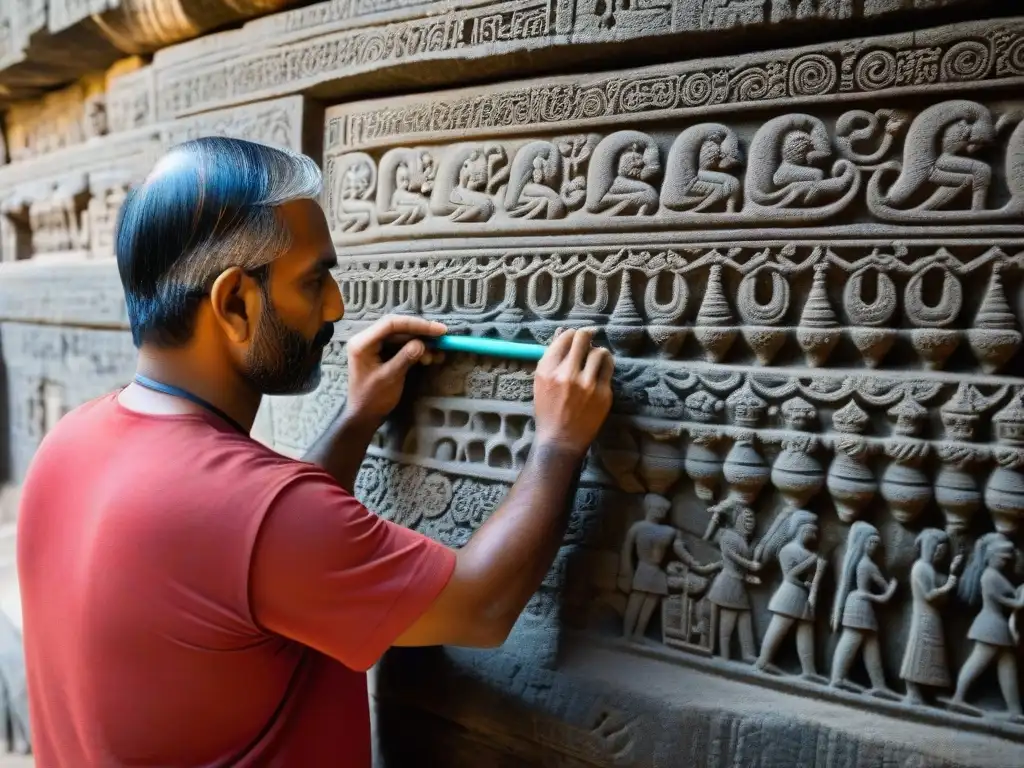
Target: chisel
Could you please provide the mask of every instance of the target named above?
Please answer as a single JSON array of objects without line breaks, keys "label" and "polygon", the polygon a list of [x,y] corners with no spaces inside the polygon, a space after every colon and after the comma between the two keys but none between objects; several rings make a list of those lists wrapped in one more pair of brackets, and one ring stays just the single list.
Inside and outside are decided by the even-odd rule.
[{"label": "chisel", "polygon": [[546,350],[545,346],[538,344],[514,342],[482,337],[445,335],[437,338],[424,340],[429,347],[436,350],[502,357],[508,359],[532,361],[539,361]]}]

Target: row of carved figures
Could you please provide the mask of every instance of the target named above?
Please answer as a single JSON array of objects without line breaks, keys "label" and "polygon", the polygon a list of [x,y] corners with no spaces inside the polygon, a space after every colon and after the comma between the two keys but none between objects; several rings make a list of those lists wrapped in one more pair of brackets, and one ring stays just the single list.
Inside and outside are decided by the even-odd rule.
[{"label": "row of carved figures", "polygon": [[[964,338],[985,372],[995,372],[1009,361],[1021,346],[1022,336],[1003,283],[1004,261],[995,260],[981,301],[968,329],[951,329],[963,310],[964,290],[960,279],[946,263],[949,255],[941,250],[910,276],[903,291],[903,309],[911,329],[895,328],[899,293],[890,275],[908,268],[893,257],[859,269],[847,278],[842,292],[847,326],[841,324],[827,292],[830,261],[820,248],[808,259],[814,263],[814,278],[795,328],[782,325],[790,311],[790,284],[782,268],[767,264],[747,272],[739,282],[733,303],[729,301],[716,251],[707,255],[710,266],[702,299],[691,325],[685,325],[690,293],[684,271],[690,270],[683,259],[665,259],[661,272],[652,265],[613,259],[608,262],[584,259],[522,261],[516,274],[498,262],[486,273],[470,265],[447,276],[440,270],[403,273],[399,270],[340,272],[341,287],[350,317],[357,318],[392,310],[443,317],[457,323],[488,323],[499,336],[516,337],[526,329],[546,341],[557,324],[600,324],[605,339],[619,355],[639,356],[650,346],[663,358],[676,358],[692,334],[709,362],[725,361],[741,334],[760,364],[769,365],[792,336],[812,367],[825,365],[843,337],[847,335],[869,367],[878,367],[900,337],[908,340],[929,370],[942,367]],[[926,296],[925,283],[932,271],[941,283],[941,293]],[[641,280],[642,312],[638,311],[632,284]],[[769,299],[758,299],[759,281],[769,283]],[[865,282],[874,279],[874,298],[865,301]]]},{"label": "row of carved figures", "polygon": [[[672,503],[662,495],[648,494],[644,499],[645,518],[631,525],[622,547],[618,587],[628,595],[623,628],[625,637],[642,641],[655,610],[661,605],[663,640],[671,646],[717,654],[730,661],[734,636],[739,641],[741,660],[768,674],[781,674],[774,662],[785,641],[793,634],[803,679],[858,693],[865,690],[849,679],[851,670],[859,655],[871,681],[867,694],[881,698],[899,700],[885,679],[875,606],[890,601],[899,587],[895,579],[887,579],[880,564],[882,540],[875,526],[860,520],[850,526],[828,625],[838,636],[828,679],[818,674],[815,659],[815,623],[821,614],[819,592],[828,561],[817,551],[818,518],[806,509],[786,508],[773,522],[763,538],[754,544],[755,515],[740,499],[729,499],[714,507],[705,539],[716,540],[722,559],[707,564],[696,561],[676,528],[664,522]],[[943,705],[954,711],[977,716],[984,713],[965,701],[973,685],[989,667],[996,665],[1000,689],[1012,721],[1024,724],[1018,681],[1017,659],[1024,608],[1024,585],[1015,588],[1010,579],[1015,561],[1015,545],[998,531],[980,536],[964,569],[964,556],[956,554],[946,574],[943,569],[953,548],[947,532],[927,527],[916,537],[917,559],[910,572],[911,620],[899,675],[905,681],[907,704],[924,705],[932,692],[955,691]],[[953,681],[941,606],[955,594],[966,607],[977,612],[967,634],[974,647]],[[771,617],[757,650],[748,585],[760,585],[771,564],[777,563],[782,575],[767,607]]]},{"label": "row of carved figures", "polygon": [[[333,158],[330,185],[332,223],[338,232],[355,232],[378,226],[411,226],[439,217],[454,223],[483,223],[501,213],[509,220],[561,220],[578,211],[602,217],[659,215],[668,220],[798,223],[827,220],[847,208],[860,190],[862,173],[871,172],[865,196],[869,212],[879,220],[910,223],[943,222],[951,218],[973,220],[1020,219],[1024,212],[1024,126],[1016,112],[994,117],[988,106],[960,98],[931,105],[914,116],[894,110],[852,110],[839,116],[831,133],[822,118],[806,114],[788,114],[772,118],[758,128],[747,147],[747,168],[742,180],[736,172],[745,163],[740,138],[733,128],[715,122],[689,126],[672,142],[665,159],[660,143],[649,134],[634,130],[536,140],[509,146],[496,142],[465,143],[438,150],[423,148],[393,148],[378,161],[361,151]],[[1007,142],[1004,175],[1010,200],[996,210],[988,208],[995,175],[989,162],[974,156],[1016,122]],[[901,161],[890,157],[905,132]]]}]

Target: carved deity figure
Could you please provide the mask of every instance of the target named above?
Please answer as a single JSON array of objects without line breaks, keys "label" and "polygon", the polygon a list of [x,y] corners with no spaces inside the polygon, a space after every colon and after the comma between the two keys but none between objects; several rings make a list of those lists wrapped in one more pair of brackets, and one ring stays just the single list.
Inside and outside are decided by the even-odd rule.
[{"label": "carved deity figure", "polygon": [[978,540],[959,586],[959,597],[970,607],[982,607],[969,629],[968,638],[975,643],[970,655],[960,670],[954,695],[949,704],[951,709],[972,714],[982,713],[965,703],[966,694],[981,675],[991,664],[996,663],[999,685],[1009,713],[1015,720],[1024,717],[1019,689],[1016,651],[1018,639],[1013,637],[1012,624],[1014,616],[1024,609],[1024,587],[1015,590],[1007,575],[1015,559],[1014,546],[1002,533],[993,532],[983,536]]},{"label": "carved deity figure", "polygon": [[721,124],[708,123],[693,126],[683,131],[673,144],[669,152],[661,198],[667,208],[678,211],[700,212],[724,205],[725,212],[732,213],[737,209],[741,187],[739,180],[727,171],[740,165],[742,161],[738,138],[733,130]]},{"label": "carved deity figure", "polygon": [[[970,190],[970,211],[984,210],[992,177],[991,169],[986,162],[966,156],[994,141],[995,131],[991,115],[987,107],[972,101],[951,100],[926,108],[911,123],[905,140],[902,164],[888,163],[878,170],[872,178],[868,193],[869,206],[918,211],[937,211],[948,205],[965,190]],[[899,175],[888,191],[881,193],[879,178],[889,170],[899,170]],[[928,189],[932,191],[928,197],[918,201]]]},{"label": "carved deity figure", "polygon": [[648,135],[635,131],[619,131],[608,136],[596,147],[588,174],[588,192],[586,206],[591,213],[605,213],[609,215],[653,215],[659,207],[659,192],[652,183],[661,172],[660,152],[656,143]]},{"label": "carved deity figure", "polygon": [[817,554],[818,521],[816,515],[805,510],[797,509],[779,516],[755,552],[761,563],[777,556],[784,579],[771,598],[768,609],[773,615],[763,641],[760,655],[755,665],[759,670],[778,673],[772,662],[784,639],[792,628],[796,626],[796,645],[803,678],[819,682],[825,681],[816,671],[814,655],[814,621],[819,585],[825,569],[825,560]]},{"label": "carved deity figure", "polygon": [[383,224],[400,225],[411,225],[423,220],[429,213],[428,196],[432,190],[435,172],[433,158],[429,153],[403,148],[388,151],[381,159],[377,195],[378,220]]},{"label": "carved deity figure", "polygon": [[505,196],[505,209],[510,217],[529,219],[556,219],[565,217],[568,209],[558,190],[562,175],[562,155],[553,143],[545,141],[535,141],[523,146],[516,155],[513,161]]},{"label": "carved deity figure", "polygon": [[808,214],[811,207],[818,216],[830,215],[841,209],[856,190],[859,178],[856,167],[846,159],[836,160],[829,175],[817,165],[832,155],[830,138],[823,122],[811,115],[793,114],[772,118],[760,128],[751,143],[746,181],[747,200],[757,207],[774,209],[797,208]]},{"label": "carved deity figure", "polygon": [[643,503],[645,518],[633,524],[627,534],[622,548],[619,576],[619,588],[629,595],[624,621],[623,634],[627,639],[642,640],[654,611],[668,592],[668,578],[664,564],[670,549],[683,564],[696,573],[706,574],[718,569],[718,564],[703,565],[696,562],[679,537],[677,528],[664,523],[671,506],[670,500],[657,494],[646,494]]},{"label": "carved deity figure", "polygon": [[337,159],[335,175],[336,219],[338,228],[343,232],[358,232],[376,223],[376,209],[372,198],[376,183],[376,168],[371,158],[363,153],[354,153]]},{"label": "carved deity figure", "polygon": [[940,529],[926,528],[916,538],[917,558],[910,571],[910,583],[913,603],[910,629],[899,676],[906,682],[907,689],[906,702],[910,704],[925,704],[922,686],[944,689],[951,687],[945,635],[940,608],[957,584],[957,576],[963,561],[962,555],[952,561],[949,577],[943,576],[939,569],[950,553],[950,540],[948,534]]},{"label": "carved deity figure", "polygon": [[453,222],[484,222],[490,219],[496,210],[492,196],[497,188],[508,178],[507,154],[501,145],[494,144],[478,145],[472,144],[454,147],[443,163],[438,175],[431,200],[431,208],[436,215],[447,216]]},{"label": "carved deity figure", "polygon": [[762,567],[752,556],[751,539],[755,530],[756,520],[753,510],[735,499],[728,499],[712,509],[712,520],[706,539],[714,536],[723,516],[732,513],[732,527],[718,533],[718,540],[723,566],[713,581],[706,597],[711,604],[711,632],[713,640],[717,637],[719,657],[726,660],[730,659],[733,634],[738,631],[742,660],[753,664],[757,659],[752,620],[750,599],[747,584],[760,584],[760,579],[756,574]]},{"label": "carved deity figure", "polygon": [[894,594],[897,586],[895,578],[886,583],[882,570],[875,560],[881,549],[881,540],[876,527],[862,521],[857,521],[852,524],[835,597],[832,620],[832,631],[842,631],[832,662],[831,685],[858,692],[863,690],[847,678],[857,654],[860,650],[871,685],[870,694],[882,698],[899,698],[885,683],[878,633],[878,625],[874,605],[888,602]]}]

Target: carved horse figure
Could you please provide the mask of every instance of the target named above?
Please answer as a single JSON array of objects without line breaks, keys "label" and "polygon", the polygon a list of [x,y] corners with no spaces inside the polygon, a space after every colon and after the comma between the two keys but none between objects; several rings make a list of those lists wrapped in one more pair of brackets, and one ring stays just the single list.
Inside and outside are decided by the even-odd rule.
[{"label": "carved horse figure", "polygon": [[751,142],[744,194],[751,209],[769,218],[787,215],[820,218],[829,216],[844,208],[859,187],[859,175],[854,164],[845,159],[836,160],[829,175],[816,165],[832,155],[829,135],[823,122],[818,118],[804,114],[792,114],[776,117],[762,125]]},{"label": "carved horse figure", "polygon": [[704,123],[689,127],[677,137],[669,151],[661,197],[663,204],[671,210],[698,212],[712,208],[724,202],[726,212],[731,213],[737,209],[741,185],[738,179],[726,171],[743,163],[739,141],[734,131],[726,126],[713,123]]},{"label": "carved horse figure", "polygon": [[[995,140],[995,130],[991,114],[988,108],[976,102],[965,100],[952,100],[929,106],[912,121],[906,136],[902,163],[890,162],[879,167],[870,181],[867,198],[872,211],[885,211],[891,214],[906,211],[939,211],[967,188],[971,193],[970,211],[983,211],[993,174],[987,163],[967,156]],[[887,171],[899,170],[899,175],[888,191],[880,192],[880,179]],[[929,197],[913,206],[912,201],[926,189],[927,184],[934,188]]]}]

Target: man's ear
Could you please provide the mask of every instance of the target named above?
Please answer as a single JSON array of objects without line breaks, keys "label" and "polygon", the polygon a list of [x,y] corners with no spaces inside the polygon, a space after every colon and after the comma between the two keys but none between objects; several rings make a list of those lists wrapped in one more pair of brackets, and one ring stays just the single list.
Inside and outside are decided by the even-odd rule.
[{"label": "man's ear", "polygon": [[215,318],[225,334],[234,343],[241,344],[250,340],[254,333],[262,299],[258,284],[255,278],[247,274],[240,268],[236,266],[224,271],[216,278],[210,291],[211,307]]}]

